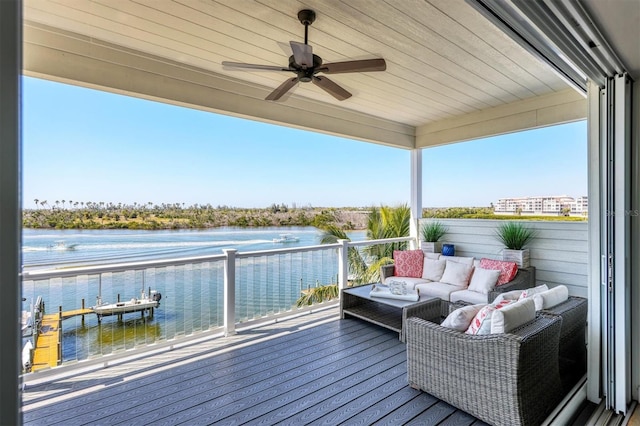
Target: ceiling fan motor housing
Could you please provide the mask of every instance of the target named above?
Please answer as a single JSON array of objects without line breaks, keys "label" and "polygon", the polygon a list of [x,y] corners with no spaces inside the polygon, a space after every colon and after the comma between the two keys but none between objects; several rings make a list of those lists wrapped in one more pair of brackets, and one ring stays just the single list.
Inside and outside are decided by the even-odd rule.
[{"label": "ceiling fan motor housing", "polygon": [[295,62],[295,59],[293,55],[289,57],[289,67],[295,69],[297,74],[299,82],[308,82],[312,81],[313,75],[315,74],[315,70],[322,65],[322,58],[314,54],[313,57],[313,66],[311,67],[304,68]]}]

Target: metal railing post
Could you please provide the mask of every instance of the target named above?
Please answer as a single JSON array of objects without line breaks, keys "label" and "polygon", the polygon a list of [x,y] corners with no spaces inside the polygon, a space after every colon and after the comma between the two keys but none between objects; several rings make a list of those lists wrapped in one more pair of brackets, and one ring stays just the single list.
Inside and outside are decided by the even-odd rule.
[{"label": "metal railing post", "polygon": [[341,239],[337,242],[341,245],[338,249],[338,285],[339,290],[346,288],[348,283],[348,246],[349,240]]},{"label": "metal railing post", "polygon": [[224,286],[223,290],[224,308],[224,335],[228,336],[236,334],[235,327],[235,304],[236,274],[235,265],[237,249],[222,249],[226,257],[224,265]]}]

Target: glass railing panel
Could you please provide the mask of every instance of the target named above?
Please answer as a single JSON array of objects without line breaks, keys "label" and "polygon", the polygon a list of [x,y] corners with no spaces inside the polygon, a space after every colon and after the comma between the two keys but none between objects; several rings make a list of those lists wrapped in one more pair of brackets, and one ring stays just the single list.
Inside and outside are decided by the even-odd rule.
[{"label": "glass railing panel", "polygon": [[259,255],[240,255],[236,261],[236,321],[240,323],[286,312],[296,309],[296,302],[300,297],[303,290],[321,285],[337,284],[338,264],[335,248],[317,249],[304,249]]}]

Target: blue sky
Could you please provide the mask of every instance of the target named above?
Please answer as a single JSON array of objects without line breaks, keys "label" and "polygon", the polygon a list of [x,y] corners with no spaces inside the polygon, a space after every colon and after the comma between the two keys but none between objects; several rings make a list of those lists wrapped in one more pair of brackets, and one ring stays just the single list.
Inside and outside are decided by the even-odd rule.
[{"label": "blue sky", "polygon": [[[409,202],[409,151],[194,110],[26,77],[23,86],[23,204],[25,208],[34,208],[34,199],[47,200],[51,206],[57,200],[126,203],[172,203],[224,205],[239,207],[267,207],[274,203],[333,207],[395,205]],[[567,195],[576,197],[587,194],[587,154],[586,121],[423,150],[423,207],[486,206],[502,197],[544,195]]]}]

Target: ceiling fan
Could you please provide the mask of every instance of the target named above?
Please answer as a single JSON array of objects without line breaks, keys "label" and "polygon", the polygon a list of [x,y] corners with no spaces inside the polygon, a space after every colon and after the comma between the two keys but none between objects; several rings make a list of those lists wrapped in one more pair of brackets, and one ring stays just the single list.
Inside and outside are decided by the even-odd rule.
[{"label": "ceiling fan", "polygon": [[361,72],[384,71],[386,67],[385,60],[381,58],[338,62],[323,64],[322,58],[312,53],[312,47],[308,43],[308,27],[317,19],[314,10],[304,9],[298,12],[298,19],[305,27],[305,38],[304,43],[289,41],[293,55],[289,57],[289,63],[288,67],[242,63],[223,61],[222,65],[226,67],[273,71],[285,71],[294,73],[296,76],[287,80],[268,95],[265,99],[277,101],[299,82],[311,82],[341,101],[350,98],[352,94],[325,76],[318,76],[317,73],[331,74]]}]

